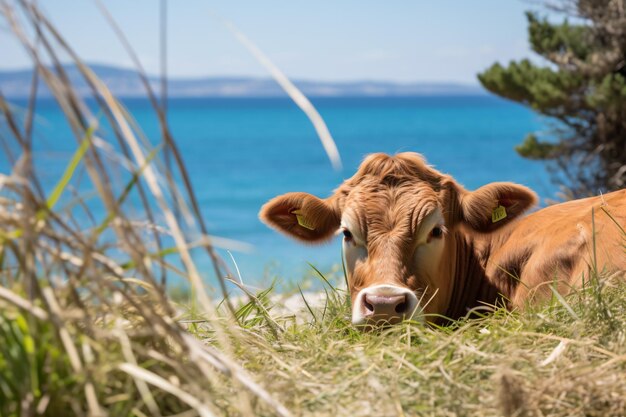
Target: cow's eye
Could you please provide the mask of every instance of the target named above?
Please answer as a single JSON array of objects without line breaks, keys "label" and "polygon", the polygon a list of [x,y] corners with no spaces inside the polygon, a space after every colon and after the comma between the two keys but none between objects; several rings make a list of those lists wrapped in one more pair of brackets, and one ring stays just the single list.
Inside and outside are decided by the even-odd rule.
[{"label": "cow's eye", "polygon": [[343,234],[346,241],[350,241],[354,238],[353,237],[352,233],[348,230],[347,229],[343,229]]},{"label": "cow's eye", "polygon": [[434,227],[431,232],[431,236],[434,238],[438,238],[442,237],[443,233],[443,231],[441,227]]}]

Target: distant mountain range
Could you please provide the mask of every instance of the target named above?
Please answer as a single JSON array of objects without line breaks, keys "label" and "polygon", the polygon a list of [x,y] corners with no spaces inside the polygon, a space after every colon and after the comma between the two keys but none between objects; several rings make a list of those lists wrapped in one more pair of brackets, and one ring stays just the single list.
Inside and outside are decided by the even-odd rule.
[{"label": "distant mountain range", "polygon": [[[300,80],[292,80],[306,96],[315,97],[408,96],[443,95],[469,95],[486,94],[484,90],[478,86],[450,83],[406,83],[379,81],[361,81],[335,82]],[[168,97],[280,97],[285,95],[281,88],[270,78],[238,77],[208,77],[204,78],[173,78],[168,80]],[[146,97],[144,87],[137,72],[133,70],[101,65],[90,65],[91,69],[104,81],[117,97]],[[28,97],[32,80],[32,70],[18,70],[16,71],[0,71],[0,90],[5,97],[16,98]],[[66,66],[66,70],[77,91],[82,95],[90,95],[90,90],[75,66]],[[155,76],[149,76],[149,81],[153,89],[158,92],[160,87],[160,79]],[[42,83],[39,89],[40,97],[49,97],[50,93]]]}]

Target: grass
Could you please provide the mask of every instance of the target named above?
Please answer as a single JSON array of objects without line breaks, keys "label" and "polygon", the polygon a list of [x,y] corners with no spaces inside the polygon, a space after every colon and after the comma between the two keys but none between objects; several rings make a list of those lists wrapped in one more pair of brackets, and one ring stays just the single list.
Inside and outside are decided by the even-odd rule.
[{"label": "grass", "polygon": [[[519,313],[499,309],[482,319],[460,321],[448,328],[437,328],[417,323],[410,323],[373,333],[358,333],[349,322],[349,311],[342,297],[331,298],[327,306],[319,309],[315,319],[303,324],[294,323],[293,318],[273,318],[286,330],[277,337],[270,333],[262,322],[242,323],[257,342],[243,346],[238,352],[239,360],[288,408],[298,415],[386,415],[481,416],[485,415],[526,416],[622,416],[626,407],[626,298],[624,283],[599,290],[596,286],[582,289],[561,300],[555,298],[549,303]],[[604,319],[607,308],[612,319]],[[320,310],[327,311],[322,320]],[[603,304],[598,306],[598,298],[602,298]],[[202,338],[202,330],[194,332]]]},{"label": "grass", "polygon": [[[593,274],[586,287],[566,297],[555,296],[548,304],[514,313],[499,309],[481,319],[461,321],[443,329],[413,322],[376,332],[362,333],[352,327],[346,294],[332,283],[342,281],[312,270],[328,301],[316,307],[299,285],[292,292],[303,299],[303,315],[296,317],[277,302],[274,287],[252,294],[218,257],[205,226],[181,158],[168,128],[166,107],[145,84],[161,128],[161,142],[153,145],[141,132],[130,114],[72,49],[34,1],[0,2],[0,15],[6,28],[24,47],[36,69],[28,107],[20,110],[0,95],[0,144],[11,169],[0,176],[0,416],[170,416],[411,415],[600,416],[623,415],[626,408],[626,296],[626,286]],[[35,131],[36,93],[39,79],[47,85],[64,114],[75,141],[75,149],[67,155],[66,168],[49,193],[42,186],[45,173],[33,163],[33,149],[44,150]],[[60,61],[71,59],[92,91],[89,104],[78,94]],[[211,261],[217,288],[206,288],[194,261],[203,255]],[[168,288],[166,279],[174,274],[187,281],[190,291]],[[241,291],[242,297],[230,297],[229,291]]]},{"label": "grass", "polygon": [[[444,329],[413,322],[375,332],[362,333],[351,326],[344,291],[326,283],[328,298],[324,306],[303,308],[304,320],[297,320],[272,302],[272,289],[260,292],[249,301],[238,306],[235,323],[223,307],[220,319],[232,325],[228,337],[232,363],[277,403],[272,406],[266,401],[250,401],[248,411],[240,408],[241,383],[226,372],[209,378],[184,367],[195,359],[193,353],[181,351],[147,327],[140,314],[129,305],[120,307],[127,322],[122,324],[98,320],[91,330],[64,315],[65,327],[84,365],[77,370],[58,331],[48,317],[36,317],[8,302],[0,306],[0,415],[22,415],[24,409],[43,410],[43,415],[57,415],[70,409],[74,415],[89,414],[89,385],[95,399],[92,406],[115,416],[178,414],[210,403],[212,415],[278,415],[276,404],[284,408],[285,414],[349,416],[389,415],[476,416],[490,415],[521,416],[622,416],[626,406],[626,285],[605,283],[602,287],[592,285],[560,299],[555,297],[549,302],[517,313],[499,309],[483,318],[462,320]],[[220,348],[213,323],[192,312],[181,314],[176,320],[194,339],[215,350]],[[110,334],[107,345],[95,341],[98,332]],[[145,379],[144,394],[135,377]],[[193,384],[202,379],[201,390]]]}]

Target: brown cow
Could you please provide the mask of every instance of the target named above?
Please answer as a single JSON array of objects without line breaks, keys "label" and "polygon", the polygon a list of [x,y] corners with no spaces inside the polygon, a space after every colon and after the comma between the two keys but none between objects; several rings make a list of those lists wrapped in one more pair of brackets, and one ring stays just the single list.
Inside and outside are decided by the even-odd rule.
[{"label": "brown cow", "polygon": [[422,310],[433,323],[443,316],[455,320],[479,305],[503,303],[510,308],[523,307],[526,302],[537,295],[549,295],[553,284],[562,293],[582,284],[594,269],[615,272],[626,270],[625,236],[626,220],[626,189],[602,196],[572,201],[544,208],[524,217],[520,216],[538,201],[531,189],[512,183],[490,183],[470,193],[452,178],[430,167],[418,153],[402,153],[395,156],[376,154],[368,156],[353,177],[347,180],[326,200],[300,191],[279,196],[266,203],[260,213],[261,219],[281,232],[307,243],[328,241],[339,229],[343,232],[343,247],[352,302],[352,320],[355,325],[367,325],[381,321],[396,323]]}]

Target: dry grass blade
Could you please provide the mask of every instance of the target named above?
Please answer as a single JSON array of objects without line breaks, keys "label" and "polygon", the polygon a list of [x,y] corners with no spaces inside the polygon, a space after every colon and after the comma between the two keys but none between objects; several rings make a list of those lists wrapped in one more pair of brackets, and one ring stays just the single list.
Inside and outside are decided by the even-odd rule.
[{"label": "dry grass blade", "polygon": [[148,371],[136,365],[128,363],[124,363],[119,365],[120,370],[124,371],[134,378],[155,386],[179,398],[193,408],[203,417],[211,417],[215,415],[209,408],[198,399],[166,380],[158,375]]},{"label": "dry grass blade", "polygon": [[46,311],[19,296],[6,288],[0,287],[0,297],[10,303],[26,311],[34,316],[40,320],[48,320],[48,315]]},{"label": "dry grass blade", "polygon": [[[148,387],[147,382],[141,379],[135,378],[135,382],[142,399],[153,416],[160,416],[160,411],[156,402]],[[132,350],[131,342],[126,333],[120,328],[118,331],[118,335],[124,357],[128,363],[134,366],[138,366],[136,358]]]},{"label": "dry grass blade", "polygon": [[334,140],[331,135],[323,119],[319,113],[308,99],[288,78],[256,45],[229,21],[223,21],[225,25],[233,34],[268,71],[276,81],[296,104],[307,116],[313,125],[332,164],[334,170],[341,170],[342,165],[340,155]]},{"label": "dry grass blade", "polygon": [[50,310],[52,322],[56,325],[59,336],[67,354],[74,372],[80,374],[83,370],[81,358],[68,330],[61,315],[61,310],[52,289],[48,287],[42,289],[44,298],[47,303]]}]

